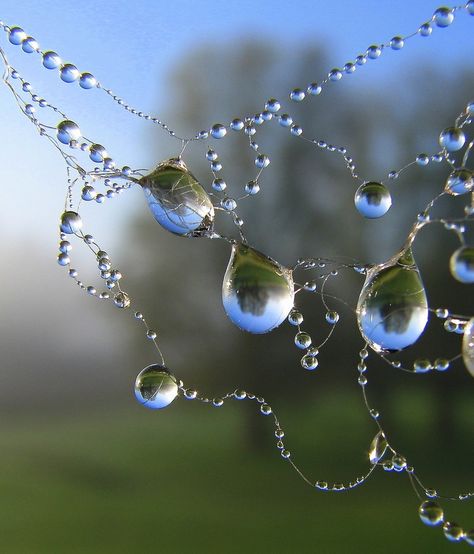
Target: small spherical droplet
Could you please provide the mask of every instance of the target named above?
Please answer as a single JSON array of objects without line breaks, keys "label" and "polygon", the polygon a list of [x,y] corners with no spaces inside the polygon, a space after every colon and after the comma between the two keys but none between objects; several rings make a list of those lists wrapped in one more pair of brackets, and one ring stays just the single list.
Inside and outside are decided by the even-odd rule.
[{"label": "small spherical droplet", "polygon": [[460,129],[456,127],[450,127],[443,130],[440,134],[439,139],[439,143],[441,147],[446,149],[448,152],[452,152],[460,150],[464,146],[465,140],[465,136],[464,132]]},{"label": "small spherical droplet", "polygon": [[318,83],[314,82],[308,85],[307,90],[308,94],[315,96],[321,94],[322,90],[322,88]]},{"label": "small spherical droplet", "polygon": [[79,79],[80,73],[76,66],[72,64],[64,64],[60,70],[60,79],[67,83],[71,83]]},{"label": "small spherical droplet", "polygon": [[68,120],[62,120],[57,126],[57,137],[60,142],[67,145],[73,140],[77,140],[81,137],[81,133],[79,128],[75,122]]},{"label": "small spherical droplet", "polygon": [[305,354],[301,359],[301,366],[305,369],[310,371],[316,369],[318,366],[318,361],[317,357],[310,354]]},{"label": "small spherical droplet", "polygon": [[261,154],[255,159],[255,163],[256,167],[261,169],[264,168],[268,167],[270,163],[270,159],[267,155],[263,154]]},{"label": "small spherical droplet", "polygon": [[93,88],[97,86],[97,81],[95,77],[90,73],[86,72],[85,72],[80,75],[79,85],[84,89],[89,89]]},{"label": "small spherical droplet", "polygon": [[439,504],[433,501],[424,501],[419,508],[419,514],[421,521],[427,525],[432,526],[437,526],[443,522],[444,514],[442,509]]},{"label": "small spherical droplet", "polygon": [[288,320],[290,324],[296,326],[300,325],[303,321],[303,315],[298,310],[292,309],[289,314],[288,316]]},{"label": "small spherical droplet", "polygon": [[296,88],[291,91],[290,95],[290,99],[295,102],[300,102],[305,99],[305,94],[303,90],[299,88]]},{"label": "small spherical droplet", "polygon": [[68,234],[74,234],[79,232],[82,227],[82,220],[78,213],[71,211],[66,211],[61,215],[60,224],[60,228],[61,232]]},{"label": "small spherical droplet", "polygon": [[405,469],[407,465],[406,459],[402,456],[398,454],[395,454],[392,458],[392,462],[395,470],[397,471],[401,471]]},{"label": "small spherical droplet", "polygon": [[420,359],[415,361],[413,364],[413,369],[415,373],[425,373],[431,370],[432,366],[429,360]]},{"label": "small spherical droplet", "polygon": [[445,371],[450,368],[449,367],[450,365],[449,360],[443,358],[439,358],[435,360],[434,364],[434,368],[438,371]]},{"label": "small spherical droplet", "polygon": [[303,132],[303,130],[301,126],[295,124],[291,126],[291,134],[294,136],[300,136]]},{"label": "small spherical droplet", "polygon": [[367,50],[367,57],[371,59],[375,59],[379,57],[380,56],[382,51],[380,47],[376,45],[371,45]]},{"label": "small spherical droplet", "polygon": [[216,139],[220,139],[224,137],[226,135],[227,131],[226,127],[224,125],[217,123],[212,126],[210,132],[212,137]]},{"label": "small spherical droplet", "polygon": [[453,253],[450,259],[450,269],[451,273],[455,279],[463,283],[469,284],[474,283],[474,247],[470,246],[462,246]]},{"label": "small spherical droplet", "polygon": [[61,252],[58,256],[57,260],[59,265],[64,266],[68,265],[70,263],[70,259],[67,253]]},{"label": "small spherical droplet", "polygon": [[206,159],[209,161],[215,161],[218,157],[217,153],[212,149],[209,149],[206,153]]},{"label": "small spherical droplet", "polygon": [[439,27],[443,28],[449,26],[453,22],[454,18],[454,14],[452,9],[445,7],[440,7],[434,12],[433,17],[435,24]]},{"label": "small spherical droplet", "polygon": [[221,178],[215,178],[212,183],[212,187],[215,191],[220,192],[224,191],[226,188],[226,182]]},{"label": "small spherical droplet", "polygon": [[155,340],[157,336],[157,333],[153,330],[149,329],[146,334],[147,338],[151,340]]},{"label": "small spherical droplet", "polygon": [[391,196],[389,190],[382,183],[372,182],[368,182],[362,184],[356,191],[354,199],[355,205],[357,209],[364,217],[372,219],[381,217],[387,213],[391,206],[392,202]]},{"label": "small spherical droplet", "polygon": [[224,400],[222,398],[218,397],[216,398],[214,398],[212,402],[215,408],[216,407],[220,407],[224,404]]},{"label": "small spherical droplet", "polygon": [[418,155],[416,159],[416,163],[421,166],[425,166],[429,164],[430,158],[427,154],[423,153],[422,153]]},{"label": "small spherical droplet", "polygon": [[305,332],[298,332],[295,337],[295,344],[298,348],[303,349],[305,349],[311,346],[312,340],[309,334]]},{"label": "small spherical droplet", "polygon": [[31,53],[39,50],[39,46],[37,41],[32,37],[28,37],[22,41],[22,48],[25,53]]},{"label": "small spherical droplet", "polygon": [[279,124],[284,127],[289,127],[292,125],[293,121],[292,117],[290,115],[286,114],[282,114],[279,119]]},{"label": "small spherical droplet", "polygon": [[338,81],[341,79],[343,75],[340,69],[336,68],[333,68],[328,74],[328,79],[333,82]]},{"label": "small spherical droplet", "polygon": [[464,532],[462,528],[458,524],[451,522],[445,522],[443,525],[443,532],[445,536],[448,540],[453,542],[457,542],[461,541],[464,537]]},{"label": "small spherical droplet", "polygon": [[267,101],[265,105],[265,109],[272,113],[274,113],[278,112],[281,106],[277,99],[272,98]]},{"label": "small spherical droplet", "polygon": [[70,242],[65,240],[62,240],[59,244],[59,248],[60,252],[66,253],[71,251],[72,250],[72,246]]},{"label": "small spherical droplet", "polygon": [[235,131],[241,131],[244,127],[244,122],[240,119],[237,118],[233,120],[232,121],[230,124],[231,129]]},{"label": "small spherical droplet", "polygon": [[127,293],[123,292],[118,292],[114,297],[114,303],[118,308],[122,308],[124,309],[130,307],[130,302],[131,304],[130,298]]},{"label": "small spherical droplet", "polygon": [[92,144],[89,149],[89,156],[91,160],[97,163],[100,163],[109,156],[106,150],[102,145],[98,144]]},{"label": "small spherical droplet", "polygon": [[333,311],[328,311],[325,316],[326,321],[330,324],[332,325],[336,324],[339,320],[339,315],[337,312]]},{"label": "small spherical droplet", "polygon": [[227,211],[232,211],[236,209],[237,205],[237,203],[235,199],[230,197],[226,197],[222,199],[221,203],[220,203],[222,208]]},{"label": "small spherical droplet", "polygon": [[281,452],[281,456],[285,459],[286,459],[290,458],[291,454],[290,451],[286,450],[282,450]]},{"label": "small spherical droplet", "polygon": [[245,185],[245,192],[250,195],[254,195],[258,193],[260,189],[259,185],[256,181],[252,180]]},{"label": "small spherical droplet", "polygon": [[81,196],[83,200],[88,201],[94,200],[96,196],[96,192],[94,188],[91,185],[87,185],[83,187],[82,191]]},{"label": "small spherical droplet", "polygon": [[165,366],[157,364],[153,364],[142,370],[138,375],[135,382],[135,396],[139,403],[150,409],[161,409],[171,404],[178,394],[178,385],[176,379]]},{"label": "small spherical droplet", "polygon": [[197,391],[196,391],[192,389],[186,389],[184,393],[186,399],[193,400],[197,397]]},{"label": "small spherical droplet", "polygon": [[428,22],[423,24],[419,27],[418,32],[422,37],[426,37],[430,36],[432,32],[432,28],[430,22],[429,24]]},{"label": "small spherical droplet", "polygon": [[470,192],[474,190],[474,174],[471,170],[463,168],[459,168],[451,172],[446,182],[445,191],[452,196],[456,196],[464,194]]},{"label": "small spherical droplet", "polygon": [[238,389],[234,391],[234,398],[238,400],[242,400],[246,398],[247,394],[246,391]]},{"label": "small spherical droplet", "polygon": [[27,37],[26,33],[20,27],[14,26],[16,27],[11,27],[8,33],[8,37],[11,44],[18,45],[22,44],[22,43]]},{"label": "small spherical droplet", "polygon": [[390,42],[390,45],[393,50],[398,50],[402,49],[404,45],[404,41],[402,37],[398,36],[396,36],[392,38]]},{"label": "small spherical droplet", "polygon": [[264,415],[270,415],[272,414],[272,410],[269,404],[262,404],[260,408],[260,412]]},{"label": "small spherical droplet", "polygon": [[356,65],[352,62],[349,62],[344,65],[344,72],[348,74],[354,73],[356,69]]}]

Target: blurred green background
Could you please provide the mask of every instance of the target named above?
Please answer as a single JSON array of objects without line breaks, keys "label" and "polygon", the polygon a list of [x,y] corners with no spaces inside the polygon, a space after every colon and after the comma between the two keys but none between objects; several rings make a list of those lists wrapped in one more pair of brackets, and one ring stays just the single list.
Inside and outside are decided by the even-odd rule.
[{"label": "blurred green background", "polygon": [[[5,146],[1,169],[5,188],[0,228],[4,235],[2,262],[0,412],[0,551],[9,553],[236,552],[261,553],[446,552],[452,548],[439,529],[426,529],[417,516],[418,503],[405,475],[376,472],[366,485],[349,493],[323,493],[306,486],[275,450],[271,420],[260,416],[252,403],[227,401],[221,409],[179,399],[167,409],[155,414],[136,404],[131,391],[136,373],[157,359],[133,318],[76,291],[54,264],[57,218],[62,204],[62,178],[54,173],[62,164],[26,123],[15,129],[6,121],[2,131]],[[313,373],[302,370],[293,340],[294,329],[285,324],[266,337],[243,334],[225,318],[219,292],[229,253],[228,245],[214,241],[188,240],[167,234],[152,219],[139,190],[133,190],[108,204],[83,207],[85,223],[124,274],[124,286],[157,332],[169,366],[187,384],[212,397],[241,387],[266,397],[279,416],[295,461],[315,480],[348,481],[367,470],[367,449],[377,429],[364,409],[357,381],[357,353],[362,344],[352,311],[334,303],[343,318]],[[414,159],[419,152],[436,152],[438,131],[449,125],[473,96],[472,60],[458,53],[473,45],[461,14],[446,38],[413,39],[414,54],[389,52],[326,90],[319,99],[285,106],[310,136],[349,148],[363,178],[378,180]],[[449,171],[443,166],[415,167],[391,184],[394,206],[381,221],[362,221],[352,204],[356,186],[338,156],[303,143],[279,127],[266,126],[256,135],[261,148],[273,161],[262,177],[261,194],[240,204],[250,244],[290,266],[301,256],[347,256],[366,262],[382,262],[399,249],[417,213],[440,191]],[[258,31],[216,43],[216,34],[200,31],[193,46],[183,50],[163,72],[153,73],[153,50],[140,58],[128,53],[129,67],[148,67],[146,78],[162,83],[149,109],[186,134],[238,115],[257,112],[270,95],[285,101],[289,88],[306,84],[341,61],[335,43],[350,31],[358,44],[344,53],[348,60],[361,45],[358,33],[376,42],[388,14],[364,3],[346,4],[346,18],[333,17],[334,43],[295,32],[279,42]],[[445,374],[406,375],[370,357],[368,398],[383,413],[382,423],[392,442],[416,467],[424,483],[446,494],[473,489],[474,431],[473,382],[460,361]],[[177,153],[177,144],[98,97],[72,90],[71,115],[87,127],[127,164],[147,168]],[[457,245],[454,235],[432,225],[418,235],[415,252],[432,307],[447,306],[457,313],[474,313],[472,290],[449,276],[447,260]],[[241,135],[210,144],[219,152],[230,192],[238,197],[254,171],[253,158]],[[418,356],[434,358],[459,353],[461,337],[443,332],[441,322],[433,318],[418,346],[400,357],[409,364]],[[296,299],[305,316],[304,327],[317,343],[328,331],[319,297],[301,292]],[[91,70],[100,48],[112,55],[93,27],[78,19],[87,48],[71,54],[73,61],[87,60]],[[328,290],[354,307],[362,282],[360,276],[342,272]],[[14,20],[39,37],[66,25],[64,17],[35,25],[33,6]],[[204,158],[207,144],[186,151],[186,163],[207,188],[212,178]],[[109,65],[99,77],[105,81],[108,72],[140,103],[141,92],[122,64]],[[474,503],[443,503],[449,519],[474,527]],[[86,279],[94,279],[92,260],[76,248],[72,258]],[[122,41],[124,48],[149,40],[149,20]],[[408,31],[416,28],[421,7],[426,19],[436,6],[429,2],[415,2]],[[459,214],[466,200],[449,198],[436,213]],[[1,111],[21,119],[3,87]],[[359,9],[366,9],[365,27],[355,29],[351,22]],[[223,27],[230,28],[236,6],[231,6]],[[53,100],[56,86],[54,79],[44,84]],[[166,44],[177,38],[168,30]],[[410,3],[401,4],[405,19]],[[316,3],[312,16],[325,7]],[[120,10],[108,22],[119,22]],[[223,217],[220,228],[231,230]]]}]

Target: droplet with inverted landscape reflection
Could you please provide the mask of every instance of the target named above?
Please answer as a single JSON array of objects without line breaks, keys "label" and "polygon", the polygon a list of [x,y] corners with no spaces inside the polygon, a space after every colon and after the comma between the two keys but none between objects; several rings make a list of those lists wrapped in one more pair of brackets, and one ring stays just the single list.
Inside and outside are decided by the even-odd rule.
[{"label": "droplet with inverted landscape reflection", "polygon": [[428,318],[428,304],[426,294],[418,268],[413,257],[412,251],[409,247],[387,262],[376,266],[369,270],[358,301],[357,310],[357,318],[360,331],[367,342],[376,352],[401,350],[415,343],[424,331]]},{"label": "droplet with inverted landscape reflection", "polygon": [[390,193],[386,186],[381,183],[373,182],[365,182],[357,190],[354,199],[355,205],[360,214],[367,218],[372,219],[381,217],[387,213],[391,206],[392,202]]},{"label": "droplet with inverted landscape reflection", "polygon": [[266,333],[278,326],[286,319],[294,304],[294,284],[291,270],[283,266],[255,249],[241,243],[235,243],[232,248],[232,252],[224,278],[222,292],[223,303],[225,311],[229,318],[240,328],[251,333],[260,334]]},{"label": "droplet with inverted landscape reflection", "polygon": [[148,175],[140,179],[139,183],[143,188],[150,209],[157,222],[170,232],[183,236],[206,236],[212,233],[214,214],[214,208],[209,196],[197,180],[189,171],[183,161],[177,158],[172,158],[158,165],[156,169]]},{"label": "droplet with inverted landscape reflection", "polygon": [[134,390],[137,401],[146,407],[152,409],[160,409],[169,405],[176,397],[178,393],[178,387],[177,380],[165,366],[157,364],[153,364],[143,369],[137,376]]}]

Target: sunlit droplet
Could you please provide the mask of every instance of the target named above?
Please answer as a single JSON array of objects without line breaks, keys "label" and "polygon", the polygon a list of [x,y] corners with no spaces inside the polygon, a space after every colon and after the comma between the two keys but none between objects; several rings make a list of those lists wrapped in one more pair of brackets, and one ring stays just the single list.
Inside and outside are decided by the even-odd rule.
[{"label": "sunlit droplet", "polygon": [[293,306],[294,296],[294,289],[292,273],[290,269],[284,267],[274,260],[254,249],[241,243],[235,243],[232,248],[232,252],[224,278],[222,292],[223,304],[226,313],[233,323],[243,330],[257,334],[267,333],[282,323],[288,315]]},{"label": "sunlit droplet", "polygon": [[470,192],[474,190],[474,175],[472,171],[468,169],[464,168],[460,168],[454,170],[449,176],[446,182],[445,188],[445,192],[453,196],[458,196]]},{"label": "sunlit droplet", "polygon": [[459,128],[455,127],[450,127],[443,130],[440,134],[439,139],[439,143],[441,147],[445,148],[448,152],[452,152],[460,150],[464,146],[465,140],[465,135],[463,131]]},{"label": "sunlit droplet", "polygon": [[445,522],[443,525],[443,532],[445,536],[449,541],[454,542],[458,542],[462,540],[464,536],[464,532],[462,528],[457,523],[449,522]]},{"label": "sunlit droplet", "polygon": [[160,409],[169,405],[176,397],[178,393],[178,387],[176,379],[165,366],[157,364],[152,364],[141,371],[138,375],[135,382],[135,396],[138,402],[150,409]]},{"label": "sunlit droplet", "polygon": [[82,226],[82,220],[79,214],[73,211],[66,211],[61,215],[60,222],[60,228],[61,232],[68,234],[73,234],[77,233],[81,230]]},{"label": "sunlit droplet", "polygon": [[442,509],[437,502],[431,501],[424,501],[419,508],[419,514],[421,521],[427,525],[431,526],[435,526],[439,525],[443,522],[444,514]]},{"label": "sunlit droplet", "polygon": [[388,447],[388,443],[384,434],[382,431],[379,431],[372,441],[369,450],[369,460],[371,464],[377,464],[381,459],[384,455]]},{"label": "sunlit droplet", "polygon": [[72,121],[68,120],[62,120],[57,126],[57,137],[60,142],[64,144],[69,145],[72,140],[78,140],[81,136],[81,132],[77,124]]},{"label": "sunlit droplet", "polygon": [[97,81],[95,77],[90,73],[86,72],[85,72],[80,75],[79,85],[84,89],[89,89],[93,88],[97,86]]},{"label": "sunlit droplet", "polygon": [[474,283],[474,247],[465,245],[456,250],[451,256],[449,264],[452,276],[457,280],[463,283],[469,284]]},{"label": "sunlit droplet", "polygon": [[357,190],[354,199],[355,205],[360,214],[369,219],[381,217],[387,213],[391,206],[392,202],[391,196],[389,190],[383,184],[375,182],[368,182],[361,185]]},{"label": "sunlit droplet", "polygon": [[440,7],[434,12],[433,17],[435,24],[439,27],[443,28],[449,26],[453,22],[454,18],[454,14],[451,8],[444,7]]}]

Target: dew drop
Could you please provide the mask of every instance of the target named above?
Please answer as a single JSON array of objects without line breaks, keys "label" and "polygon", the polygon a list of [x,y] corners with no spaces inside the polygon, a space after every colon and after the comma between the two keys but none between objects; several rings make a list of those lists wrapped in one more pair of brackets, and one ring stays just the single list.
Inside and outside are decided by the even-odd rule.
[{"label": "dew drop", "polygon": [[80,73],[76,66],[72,64],[65,64],[61,67],[60,74],[60,79],[67,83],[71,83],[79,79]]},{"label": "dew drop", "polygon": [[226,313],[233,323],[243,330],[257,334],[267,333],[282,323],[288,315],[293,306],[294,296],[294,289],[292,273],[290,269],[284,267],[274,260],[254,249],[241,243],[237,243],[232,246],[232,252],[223,282],[222,293],[223,305]]},{"label": "dew drop", "polygon": [[474,283],[474,246],[462,246],[453,253],[450,259],[449,265],[452,276],[457,280],[463,283],[469,284]]},{"label": "dew drop", "polygon": [[18,45],[22,44],[22,43],[27,37],[26,32],[25,34],[24,30],[19,27],[15,26],[16,27],[11,27],[8,33],[8,37],[11,44]]},{"label": "dew drop", "polygon": [[439,138],[439,143],[441,147],[446,149],[448,152],[452,152],[460,150],[464,146],[465,140],[465,135],[463,131],[459,128],[455,127],[448,127],[441,132]]},{"label": "dew drop", "polygon": [[419,514],[421,521],[427,525],[431,526],[435,526],[439,525],[443,522],[444,514],[442,509],[439,504],[433,501],[424,501],[419,508]]},{"label": "dew drop", "polygon": [[311,371],[317,368],[318,366],[318,361],[317,357],[310,354],[305,354],[301,359],[301,366],[305,369]]},{"label": "dew drop", "polygon": [[81,132],[77,124],[72,121],[68,120],[62,120],[57,126],[57,137],[60,142],[64,144],[69,145],[72,140],[78,140],[81,136]]},{"label": "dew drop", "polygon": [[224,125],[217,123],[212,126],[210,132],[212,137],[216,139],[220,139],[224,137],[226,135],[227,131],[226,127]]},{"label": "dew drop", "polygon": [[100,163],[104,161],[108,156],[108,154],[106,150],[102,145],[98,144],[92,144],[89,149],[89,156],[91,160],[97,163]]},{"label": "dew drop", "polygon": [[22,43],[22,50],[26,53],[31,53],[39,50],[39,45],[37,41],[32,37],[27,37]]},{"label": "dew drop", "polygon": [[399,36],[396,36],[392,38],[390,42],[390,47],[394,50],[399,50],[403,48],[404,46],[404,42],[403,38]]},{"label": "dew drop", "polygon": [[376,352],[401,350],[415,343],[424,331],[428,318],[428,305],[425,291],[420,274],[412,254],[410,247],[387,262],[376,266],[369,270],[358,301],[357,310],[357,316],[359,328],[364,338]]},{"label": "dew drop", "polygon": [[342,77],[343,76],[341,70],[337,68],[333,68],[328,74],[328,79],[331,81],[336,82],[334,81],[339,81]]},{"label": "dew drop", "polygon": [[271,98],[266,102],[265,107],[269,112],[274,113],[278,112],[280,109],[280,104],[277,99]]},{"label": "dew drop", "polygon": [[182,160],[175,158],[160,163],[155,170],[138,181],[142,186],[150,209],[157,222],[172,233],[183,236],[205,236],[212,232],[214,213],[214,208],[208,195],[194,176],[190,173]]},{"label": "dew drop", "polygon": [[449,26],[453,22],[454,18],[454,14],[452,9],[445,7],[440,7],[434,12],[433,17],[435,24],[439,27],[443,28]]},{"label": "dew drop", "polygon": [[443,532],[445,536],[449,541],[454,542],[458,542],[462,540],[464,536],[464,532],[462,528],[458,524],[451,522],[445,522],[443,525]]},{"label": "dew drop", "polygon": [[446,182],[445,188],[445,192],[453,196],[457,196],[473,191],[474,187],[474,175],[472,171],[468,169],[464,168],[460,168],[453,171],[449,176]]},{"label": "dew drop", "polygon": [[244,127],[244,123],[241,119],[237,118],[235,120],[234,118],[230,124],[231,129],[235,131],[241,131]]},{"label": "dew drop", "polygon": [[124,292],[118,292],[114,297],[114,304],[119,308],[125,309],[129,307],[131,302],[128,294]]},{"label": "dew drop", "polygon": [[318,83],[314,82],[308,85],[307,90],[308,94],[315,96],[321,94],[322,90],[322,88]]},{"label": "dew drop", "polygon": [[150,409],[160,409],[169,405],[176,397],[178,393],[178,387],[176,379],[165,366],[157,364],[152,364],[141,371],[138,375],[135,382],[135,396],[138,402]]},{"label": "dew drop", "polygon": [[431,23],[424,23],[419,27],[418,32],[420,35],[421,36],[426,37],[430,36],[432,32],[432,28],[430,24]]},{"label": "dew drop", "polygon": [[464,363],[466,367],[470,374],[474,377],[474,316],[465,326],[464,328],[462,346],[462,354]]},{"label": "dew drop", "polygon": [[79,85],[84,89],[89,89],[93,88],[97,86],[97,81],[95,77],[90,73],[86,72],[85,72],[80,75]]},{"label": "dew drop", "polygon": [[371,219],[381,217],[387,213],[391,206],[392,202],[391,196],[389,191],[383,184],[375,182],[368,182],[361,185],[356,191],[354,199],[355,205],[358,211],[365,217]]},{"label": "dew drop", "polygon": [[381,459],[384,455],[388,447],[388,443],[384,434],[382,431],[379,431],[374,438],[371,443],[369,449],[369,460],[371,464],[377,464]]},{"label": "dew drop", "polygon": [[60,228],[61,232],[68,234],[73,234],[77,233],[81,230],[82,226],[82,220],[79,214],[73,211],[66,211],[61,215],[60,222]]},{"label": "dew drop", "polygon": [[298,332],[295,336],[295,337],[294,341],[296,346],[301,349],[306,349],[310,347],[312,342],[312,340],[309,334],[305,332]]},{"label": "dew drop", "polygon": [[371,59],[375,59],[381,56],[382,51],[380,47],[376,45],[371,45],[367,50],[367,57]]},{"label": "dew drop", "polygon": [[302,89],[298,88],[296,88],[291,91],[290,95],[290,99],[295,102],[301,102],[305,97],[305,93]]}]

